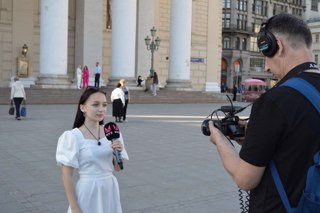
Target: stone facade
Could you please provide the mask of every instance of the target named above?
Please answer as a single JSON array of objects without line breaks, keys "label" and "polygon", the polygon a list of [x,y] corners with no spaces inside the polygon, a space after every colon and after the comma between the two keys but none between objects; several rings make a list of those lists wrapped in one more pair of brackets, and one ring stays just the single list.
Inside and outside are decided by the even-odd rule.
[{"label": "stone facade", "polygon": [[[0,0],[0,87],[8,87],[13,76],[17,75],[17,57],[21,57],[21,49],[24,44],[27,44],[28,48],[27,58],[29,63],[28,77],[22,77],[22,80],[26,86],[37,86],[41,75],[40,64],[41,53],[40,48],[41,32],[40,28],[41,0],[24,0],[23,4],[18,0]],[[191,90],[200,90],[219,92],[221,57],[221,1],[205,0],[192,0],[192,15],[190,74]],[[157,29],[157,35],[161,40],[159,50],[154,53],[154,67],[158,74],[161,85],[165,86],[169,76],[170,24],[170,18],[171,0],[137,0],[137,17],[136,21],[137,25],[136,40],[135,68],[134,78],[140,75],[144,78],[148,77],[151,62],[150,51],[147,50],[144,41],[145,36],[150,35],[150,30],[154,25]],[[70,83],[66,88],[74,88],[75,70],[78,64],[87,65],[92,73],[89,81],[93,81],[93,76],[95,63],[85,58],[83,51],[88,51],[89,48],[82,42],[99,42],[97,41],[90,41],[90,36],[86,38],[83,33],[92,33],[81,28],[88,28],[88,23],[81,19],[89,12],[85,10],[94,10],[83,0],[68,0],[68,28],[67,51],[67,79]],[[110,23],[110,15],[108,12],[109,0],[102,0],[103,12],[103,19],[102,23],[103,27],[102,46],[101,60],[102,72],[102,78],[105,86],[109,83],[112,55],[112,25],[108,26]],[[53,50],[48,49],[47,55]],[[84,7],[79,9],[79,4]],[[78,24],[83,21],[83,25]]]}]

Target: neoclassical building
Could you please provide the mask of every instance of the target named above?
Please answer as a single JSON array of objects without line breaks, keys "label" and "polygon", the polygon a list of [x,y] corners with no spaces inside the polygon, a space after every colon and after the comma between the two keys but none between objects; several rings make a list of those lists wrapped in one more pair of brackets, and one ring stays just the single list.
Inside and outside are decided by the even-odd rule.
[{"label": "neoclassical building", "polygon": [[[154,52],[153,68],[158,74],[161,85],[171,89],[184,90],[220,91],[222,1],[212,0],[53,0],[0,0],[0,87],[8,87],[13,76],[19,75],[26,86],[35,86],[41,88],[74,88],[75,70],[78,65],[88,66],[92,80],[94,74],[96,61],[102,65],[102,84],[107,85],[112,85],[121,78],[125,78],[129,82],[135,83],[135,79],[140,75],[144,78],[150,75],[151,63],[151,51],[147,49],[145,42],[146,36],[152,37],[150,31],[154,27],[156,28],[155,37],[160,37],[160,45]],[[27,53],[23,56],[22,49],[25,43],[27,48]]]}]

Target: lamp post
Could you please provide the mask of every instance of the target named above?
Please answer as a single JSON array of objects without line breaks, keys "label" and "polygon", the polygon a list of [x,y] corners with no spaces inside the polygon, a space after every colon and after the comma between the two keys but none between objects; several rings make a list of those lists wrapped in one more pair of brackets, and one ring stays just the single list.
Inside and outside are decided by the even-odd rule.
[{"label": "lamp post", "polygon": [[22,48],[22,54],[25,58],[28,51],[28,47],[25,43]]},{"label": "lamp post", "polygon": [[160,38],[158,37],[155,38],[156,32],[157,31],[155,27],[154,27],[150,30],[151,32],[151,39],[148,35],[145,39],[145,43],[147,47],[148,48],[146,49],[151,51],[151,62],[150,77],[153,77],[154,73],[154,51],[157,50],[158,50],[160,43]]}]

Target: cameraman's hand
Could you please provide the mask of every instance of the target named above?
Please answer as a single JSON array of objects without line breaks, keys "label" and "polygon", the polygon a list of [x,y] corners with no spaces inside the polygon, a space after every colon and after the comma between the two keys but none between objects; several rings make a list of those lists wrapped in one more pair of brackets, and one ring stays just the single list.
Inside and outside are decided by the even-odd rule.
[{"label": "cameraman's hand", "polygon": [[[247,127],[248,121],[246,120],[239,120],[238,124],[245,129],[245,132]],[[244,141],[245,141],[245,137],[243,137],[239,138],[235,139],[235,140],[239,145],[243,145]]]},{"label": "cameraman's hand", "polygon": [[218,140],[221,140],[221,137],[225,137],[224,136],[218,128],[217,128],[213,125],[213,121],[209,121],[209,124],[210,134],[211,132],[210,136],[210,140],[215,146]]}]

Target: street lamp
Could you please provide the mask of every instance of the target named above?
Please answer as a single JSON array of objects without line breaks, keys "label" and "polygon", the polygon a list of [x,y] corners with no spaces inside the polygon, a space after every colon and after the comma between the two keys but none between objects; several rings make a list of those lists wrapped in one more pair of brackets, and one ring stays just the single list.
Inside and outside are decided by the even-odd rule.
[{"label": "street lamp", "polygon": [[22,48],[22,54],[25,58],[28,51],[28,47],[25,43]]},{"label": "street lamp", "polygon": [[154,27],[150,30],[151,32],[151,39],[148,35],[145,39],[145,43],[147,47],[148,48],[146,49],[151,51],[151,62],[150,77],[153,77],[154,73],[154,51],[158,49],[161,41],[159,37],[158,38],[157,36],[155,40],[156,30],[157,31],[155,27]]}]

